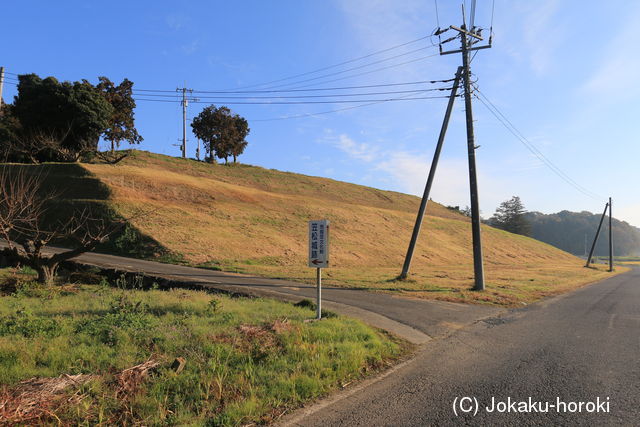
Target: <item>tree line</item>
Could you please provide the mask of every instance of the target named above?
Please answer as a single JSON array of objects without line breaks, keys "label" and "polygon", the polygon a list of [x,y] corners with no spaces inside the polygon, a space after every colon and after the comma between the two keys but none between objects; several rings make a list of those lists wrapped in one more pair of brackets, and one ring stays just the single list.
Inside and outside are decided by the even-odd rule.
[{"label": "tree line", "polygon": [[[125,78],[120,84],[116,84],[106,77],[100,76],[96,85],[85,79],[73,82],[59,80],[54,77],[42,78],[35,74],[18,75],[17,93],[12,103],[2,105],[0,109],[0,159],[21,163],[62,162],[74,162],[98,152],[98,145],[101,139],[109,143],[112,154],[122,143],[139,144],[144,140],[135,127],[135,112],[136,104],[133,94],[133,82]],[[226,164],[231,157],[235,163],[248,145],[246,138],[250,131],[247,120],[223,106],[217,107],[212,105],[203,109],[193,120],[191,125],[194,135],[203,141],[209,162],[214,163],[216,158],[223,159]]]},{"label": "tree line", "polygon": [[71,82],[67,81],[61,82],[54,77],[41,78],[35,74],[19,75],[18,92],[12,103],[3,105],[0,114],[0,141],[1,155],[9,161],[35,163],[50,161],[78,161],[83,155],[98,151],[98,143],[101,137],[110,143],[112,150],[119,147],[123,141],[133,144],[139,144],[143,139],[135,128],[134,119],[135,102],[132,95],[133,82],[125,78],[118,86],[106,77],[99,77],[99,82],[95,85],[86,80]]},{"label": "tree line", "polygon": [[[538,212],[528,212],[518,195],[501,203],[492,217],[485,221],[488,225],[517,234],[525,235],[549,244],[563,250],[576,255],[586,255],[592,245],[601,215],[585,211],[577,212],[563,211],[551,214],[545,214]],[[613,236],[613,251],[616,256],[625,256],[640,255],[640,228],[635,227],[626,222],[613,218],[612,222]],[[604,221],[600,237],[593,253],[598,256],[608,255],[608,221]],[[449,207],[469,216],[468,209],[460,209],[456,207]]]}]

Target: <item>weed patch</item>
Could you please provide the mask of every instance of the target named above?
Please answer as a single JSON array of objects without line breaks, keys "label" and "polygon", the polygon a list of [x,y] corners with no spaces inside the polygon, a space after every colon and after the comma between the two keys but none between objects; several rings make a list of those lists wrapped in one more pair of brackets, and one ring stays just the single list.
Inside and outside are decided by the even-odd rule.
[{"label": "weed patch", "polygon": [[[304,322],[314,316],[313,304],[301,307],[265,299],[234,298],[197,291],[177,290],[166,291],[137,289],[133,287],[75,284],[74,292],[58,293],[52,298],[14,294],[0,297],[0,414],[0,423],[135,425],[239,425],[271,422],[289,408],[294,408],[383,366],[403,353],[403,345],[357,321],[334,316],[319,322]],[[29,386],[28,402],[15,398]],[[53,394],[47,394],[54,384],[64,384]]]}]

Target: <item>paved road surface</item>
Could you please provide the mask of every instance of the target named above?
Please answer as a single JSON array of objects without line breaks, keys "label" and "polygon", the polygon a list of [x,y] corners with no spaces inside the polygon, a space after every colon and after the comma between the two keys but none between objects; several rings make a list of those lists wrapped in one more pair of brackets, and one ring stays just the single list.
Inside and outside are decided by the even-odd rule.
[{"label": "paved road surface", "polygon": [[[323,308],[361,319],[368,323],[396,334],[416,344],[423,344],[432,338],[446,335],[481,318],[493,316],[505,310],[500,308],[487,306],[458,304],[453,303],[404,298],[382,293],[375,293],[360,289],[354,289],[323,287]],[[233,292],[247,293],[297,302],[304,298],[315,300],[316,290],[314,286],[280,280],[267,279],[243,275],[237,275],[215,271],[94,253],[86,253],[73,260],[78,262],[109,268],[116,268],[132,272],[142,272],[146,274]],[[4,245],[4,241],[0,241],[0,248]]]},{"label": "paved road surface", "polygon": [[[430,341],[413,361],[371,386],[305,417],[292,417],[287,420],[289,424],[309,426],[414,426],[437,425],[640,425],[640,268],[587,287],[570,294],[474,324],[453,334],[449,338]],[[488,413],[484,408],[491,404],[492,396],[501,401],[506,399],[544,401],[556,404],[559,397],[562,402],[609,400],[610,413],[560,414],[553,410],[549,413]],[[480,409],[477,415],[455,416],[452,407],[453,399],[466,396],[478,398]]]}]

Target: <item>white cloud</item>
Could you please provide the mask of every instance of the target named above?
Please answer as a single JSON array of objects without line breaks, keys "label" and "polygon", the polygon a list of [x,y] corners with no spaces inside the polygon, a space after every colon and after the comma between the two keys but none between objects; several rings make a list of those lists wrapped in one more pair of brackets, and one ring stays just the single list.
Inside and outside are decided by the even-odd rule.
[{"label": "white cloud", "polygon": [[526,45],[525,48],[529,53],[530,64],[533,70],[538,74],[545,74],[548,70],[552,61],[552,57],[554,48],[558,43],[561,33],[557,26],[553,25],[552,20],[558,9],[558,0],[547,0],[543,2],[533,2],[534,7],[527,13],[527,17],[522,27],[524,30],[523,36]]},{"label": "white cloud", "polygon": [[189,19],[186,15],[180,14],[169,14],[165,19],[166,24],[171,30],[178,31],[185,27],[189,23]]},{"label": "white cloud", "polygon": [[324,139],[327,141],[351,157],[366,162],[372,162],[378,156],[378,149],[369,144],[356,142],[345,134],[340,135],[336,137],[329,136]]},{"label": "white cloud", "polygon": [[[345,153],[352,159],[361,161],[368,165],[365,176],[369,178],[375,176],[380,181],[388,181],[391,187],[403,192],[419,196],[423,194],[425,184],[431,165],[432,157],[403,150],[382,150],[378,144],[359,142],[345,134],[334,136],[330,130],[325,130],[327,136],[320,141],[329,143]],[[450,205],[469,205],[468,168],[466,159],[452,159],[440,158],[430,197],[438,202]],[[501,182],[485,174],[478,174],[482,206],[495,206],[510,196],[509,192]],[[383,146],[390,146],[387,142]]]},{"label": "white cloud", "polygon": [[511,56],[515,61],[525,63],[536,75],[545,75],[549,73],[556,62],[554,56],[565,37],[566,29],[553,20],[558,16],[559,0],[542,0],[533,2],[510,2],[502,4],[498,9],[494,41],[498,49]]},{"label": "white cloud", "polygon": [[187,55],[191,55],[197,51],[200,43],[199,39],[195,39],[188,43],[181,46],[181,50]]},{"label": "white cloud", "polygon": [[430,30],[424,30],[424,17],[430,15],[424,11],[424,2],[419,0],[405,0],[401,2],[393,0],[350,0],[339,2],[339,5],[363,42],[376,47],[401,43],[411,39],[416,34],[420,34]]},{"label": "white cloud", "polygon": [[[363,47],[363,53],[371,52],[402,44],[430,34],[436,26],[436,20],[433,3],[428,3],[421,0],[350,0],[336,2],[353,30],[355,37]],[[379,77],[391,76],[395,79],[424,77],[426,66],[431,75],[439,75],[443,72],[450,72],[449,67],[443,67],[441,61],[437,61],[437,49],[433,47],[383,63],[379,66],[391,65],[436,54],[435,58],[421,60],[375,74]],[[368,59],[372,61],[387,58],[430,45],[428,39],[390,51]]]}]

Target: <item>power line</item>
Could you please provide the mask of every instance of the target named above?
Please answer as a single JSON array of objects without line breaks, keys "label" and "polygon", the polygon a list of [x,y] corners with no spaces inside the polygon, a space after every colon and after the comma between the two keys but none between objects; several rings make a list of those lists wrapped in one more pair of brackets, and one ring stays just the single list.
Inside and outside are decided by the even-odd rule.
[{"label": "power line", "polygon": [[[319,84],[325,84],[347,79],[361,76],[401,66],[437,56],[440,54],[436,53],[436,54],[429,55],[418,58],[404,62],[383,67],[377,69],[355,74],[353,75],[343,77],[322,82],[316,82]],[[311,85],[307,85],[305,86],[299,86],[290,89],[298,89],[307,88]]]},{"label": "power line", "polygon": [[301,77],[345,65],[383,53],[409,45],[426,39],[431,37],[431,35],[422,37],[397,45],[381,50],[356,58],[310,71],[293,75],[263,83],[244,86],[235,88],[232,90],[245,89],[267,85]]},{"label": "power line", "polygon": [[338,75],[364,68],[381,63],[389,61],[394,59],[412,54],[421,51],[432,48],[436,46],[435,44],[431,44],[431,45],[393,56],[358,66],[335,72],[327,74],[293,82],[279,85],[271,86],[266,87],[265,89],[272,89],[294,85],[301,83],[304,83]]},{"label": "power line", "polygon": [[[262,119],[252,119],[251,122],[257,122],[276,121],[292,119],[304,118],[327,114],[339,112],[359,108],[380,104],[387,101],[376,101],[368,103],[352,106],[336,109],[318,112],[312,113],[308,113],[286,116],[274,118]],[[401,100],[408,97],[400,97],[400,101]],[[433,97],[436,98],[447,98],[445,97]]]},{"label": "power line", "polygon": [[475,96],[498,120],[507,130],[511,133],[533,154],[547,166],[550,170],[567,183],[586,196],[596,199],[601,199],[602,197],[582,186],[570,177],[550,160],[525,137],[513,124],[476,86],[476,92],[481,96]]},{"label": "power line", "polygon": [[[228,102],[224,103],[228,105],[294,105],[317,104],[330,104],[353,103],[380,102],[408,100],[436,99],[441,98],[446,98],[446,96],[427,96],[425,97],[391,98],[379,99],[353,100],[341,100],[319,101],[275,101],[271,102],[265,101],[244,101],[240,102],[236,101]],[[135,101],[150,101],[155,102],[176,103],[183,102],[179,100],[160,99],[138,98],[134,98]],[[202,104],[207,103],[211,103],[214,101],[191,101],[191,103]]]},{"label": "power line", "polygon": [[[256,93],[277,93],[300,92],[322,91],[335,90],[343,90],[369,88],[398,86],[424,84],[447,83],[453,81],[453,79],[441,79],[439,80],[424,80],[420,81],[396,83],[376,84],[369,85],[349,86],[322,88],[300,89],[259,90],[249,91],[221,91],[199,90],[194,90],[194,93],[231,94],[240,94],[245,93],[249,94]],[[171,93],[175,92],[172,90],[136,89],[135,89],[134,92],[148,92]]]},{"label": "power line", "polygon": [[[199,95],[199,98],[206,99],[284,99],[295,99],[318,98],[350,97],[357,96],[362,96],[385,95],[391,94],[414,93],[412,94],[434,91],[440,91],[449,90],[451,87],[446,87],[442,88],[416,89],[410,90],[358,93],[333,94],[313,95],[298,95],[276,96],[219,96],[221,95],[214,96],[205,96]],[[162,97],[168,97],[175,98],[175,96],[167,94],[144,94],[141,96]]]}]

